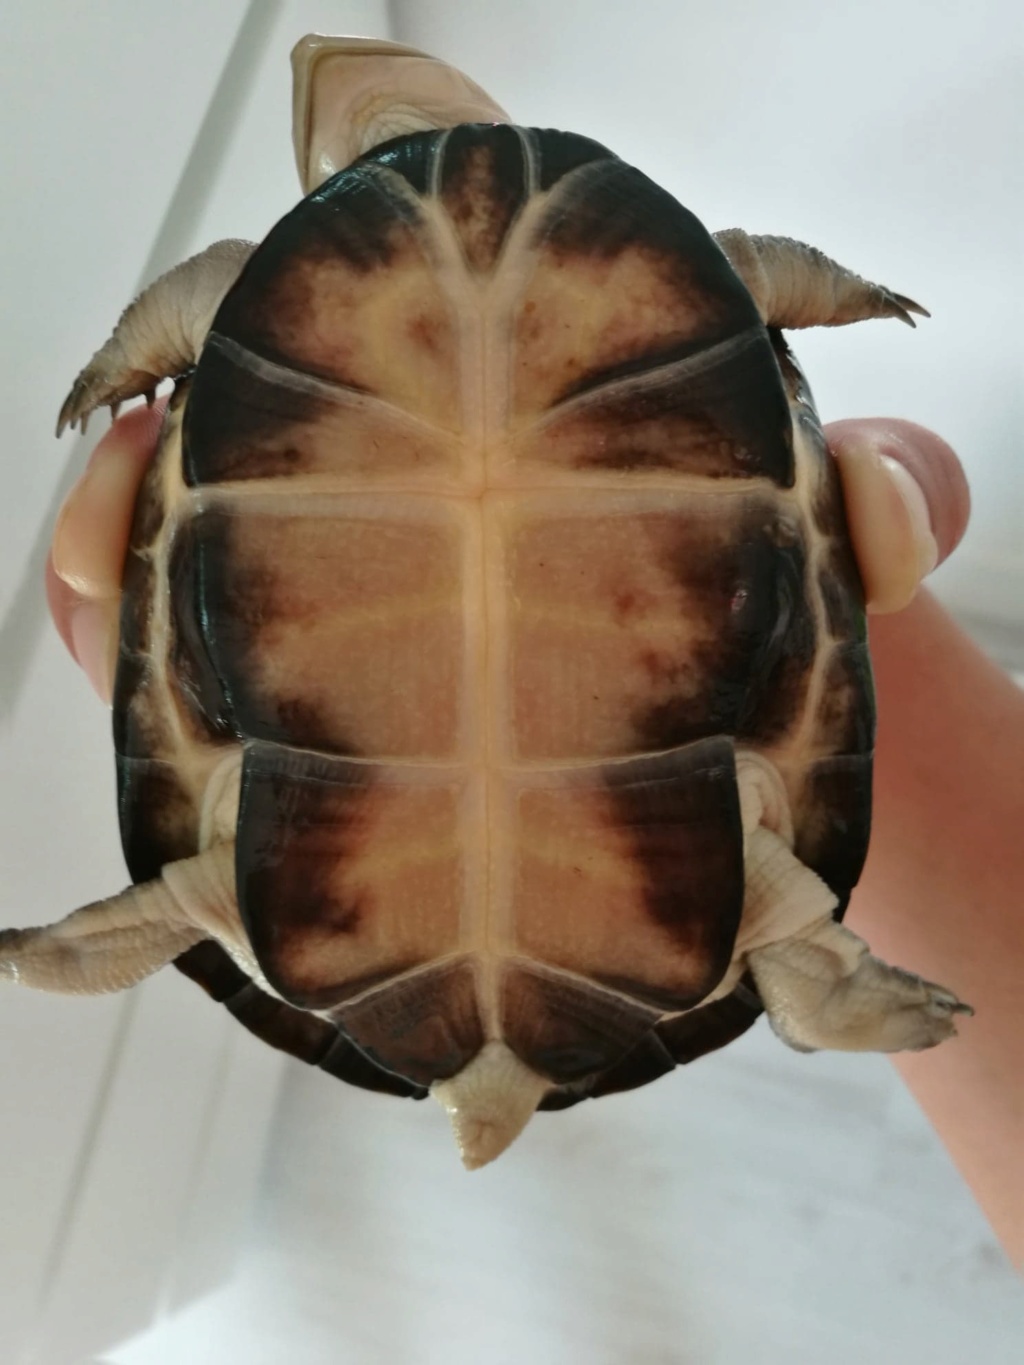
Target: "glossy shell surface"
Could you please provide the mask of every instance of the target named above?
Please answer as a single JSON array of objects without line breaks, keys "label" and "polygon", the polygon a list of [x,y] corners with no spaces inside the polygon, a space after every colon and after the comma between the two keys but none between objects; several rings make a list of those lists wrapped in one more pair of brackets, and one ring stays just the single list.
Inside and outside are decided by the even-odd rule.
[{"label": "glossy shell surface", "polygon": [[179,386],[137,512],[128,568],[115,713],[123,839],[133,877],[140,880],[236,828],[239,908],[270,994],[209,943],[178,964],[267,1040],[356,1083],[413,1096],[464,1066],[492,1036],[552,1081],[549,1108],[644,1082],[737,1036],[759,1012],[749,984],[703,1007],[731,961],[745,884],[735,753],[748,748],[771,758],[788,788],[799,854],[845,902],[866,855],[874,707],[860,593],[834,474],[807,388],[781,337],[766,331],[746,290],[698,219],[636,170],[580,136],[500,126],[469,126],[388,143],[320,187],[272,230],[222,304],[192,380]]}]

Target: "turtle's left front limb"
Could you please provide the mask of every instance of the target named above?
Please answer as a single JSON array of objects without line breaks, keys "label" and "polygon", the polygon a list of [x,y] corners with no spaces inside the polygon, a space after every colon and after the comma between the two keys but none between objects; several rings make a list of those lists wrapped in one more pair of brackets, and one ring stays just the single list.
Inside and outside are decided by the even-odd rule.
[{"label": "turtle's left front limb", "polygon": [[95,354],[76,379],[62,407],[57,424],[57,436],[80,421],[83,431],[91,411],[106,404],[115,412],[122,401],[143,394],[151,395],[162,379],[178,376],[195,364],[218,307],[255,248],[255,243],[229,239],[215,243],[158,278],[122,313],[109,340]]},{"label": "turtle's left front limb", "polygon": [[738,764],[745,831],[746,895],[738,947],[750,969],[774,1031],[790,1046],[803,1051],[823,1049],[889,1052],[929,1048],[955,1034],[955,1014],[974,1012],[950,991],[872,956],[865,942],[831,918],[836,899],[823,882],[792,853],[786,799],[770,764],[748,757]]}]

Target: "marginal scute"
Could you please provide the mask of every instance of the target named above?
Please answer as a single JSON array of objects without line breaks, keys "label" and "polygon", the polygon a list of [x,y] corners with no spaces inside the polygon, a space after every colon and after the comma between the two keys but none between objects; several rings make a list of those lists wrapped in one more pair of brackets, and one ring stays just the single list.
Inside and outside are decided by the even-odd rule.
[{"label": "marginal scute", "polygon": [[399,1076],[378,1067],[334,1024],[306,1011],[298,1009],[265,993],[236,965],[221,946],[209,940],[196,945],[178,958],[175,964],[182,973],[198,984],[216,1001],[223,1004],[240,1023],[262,1041],[340,1079],[374,1091],[421,1099],[428,1092]]}]

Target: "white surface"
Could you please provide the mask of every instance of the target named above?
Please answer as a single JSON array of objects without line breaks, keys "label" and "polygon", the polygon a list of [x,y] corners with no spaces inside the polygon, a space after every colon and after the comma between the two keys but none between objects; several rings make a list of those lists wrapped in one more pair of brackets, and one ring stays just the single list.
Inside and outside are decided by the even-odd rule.
[{"label": "white surface", "polygon": [[[3,1126],[0,1141],[0,1360],[75,1363],[165,1314],[159,1327],[105,1359],[129,1362],[514,1361],[786,1362],[1022,1360],[1024,1315],[1019,1288],[937,1143],[883,1059],[794,1058],[765,1033],[637,1094],[541,1118],[500,1166],[470,1179],[458,1168],[440,1111],[363,1095],[290,1064],[256,1218],[239,1275],[211,1298],[193,1300],[226,1273],[261,1147],[279,1063],[170,973],[126,1000],[75,1001],[1,992]],[[1009,3],[953,7],[903,0],[831,8],[806,0],[712,5],[521,0],[516,6],[418,0],[393,6],[399,35],[460,63],[523,121],[573,127],[603,140],[664,183],[709,223],[806,236],[858,269],[920,297],[936,314],[915,333],[886,323],[797,340],[825,416],[892,410],[936,426],[961,448],[976,487],[975,530],[939,583],[950,601],[1022,624],[1024,496],[1019,458],[1019,21]],[[243,62],[210,105],[246,6],[180,0],[170,9],[106,0],[100,11],[58,0],[42,25],[30,6],[5,15],[4,183],[10,211],[0,224],[4,394],[11,436],[0,510],[0,715],[0,920],[20,924],[49,918],[121,885],[107,719],[42,624],[42,591],[18,585],[61,479],[66,452],[48,438],[62,389],[141,279],[219,235],[259,235],[295,198],[288,125],[288,47],[307,29],[383,32],[384,4],[255,3]]]},{"label": "white surface", "polygon": [[656,1365],[998,1365],[1017,1365],[1024,1356],[1024,1288],[1006,1264],[919,1112],[883,1058],[791,1054],[762,1025],[728,1051],[639,1091],[538,1118],[499,1163],[471,1176],[461,1171],[440,1106],[382,1099],[335,1087],[298,1067],[289,1068],[248,1253],[232,1283],[153,1335],[112,1353],[115,1365],[281,1365]]}]

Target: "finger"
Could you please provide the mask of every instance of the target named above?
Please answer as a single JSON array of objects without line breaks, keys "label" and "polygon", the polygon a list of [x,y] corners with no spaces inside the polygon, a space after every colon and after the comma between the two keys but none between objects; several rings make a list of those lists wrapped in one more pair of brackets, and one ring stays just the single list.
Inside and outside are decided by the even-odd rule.
[{"label": "finger", "polygon": [[111,703],[119,633],[119,597],[100,600],[84,598],[59,577],[54,568],[51,554],[46,567],[46,591],[50,610],[59,634],[74,659],[79,663],[99,697],[107,704]]},{"label": "finger", "polygon": [[65,501],[57,521],[46,576],[47,597],[57,630],[103,700],[110,701],[116,648],[121,579],[137,492],[156,445],[165,402],[151,408],[137,407],[116,422],[96,447],[84,472]]},{"label": "finger", "polygon": [[934,433],[905,420],[879,418],[831,423],[825,430],[842,478],[849,525],[870,611],[880,613],[899,611],[911,601],[922,579],[950,554],[963,536],[969,518],[970,496],[962,466],[952,449]]}]

